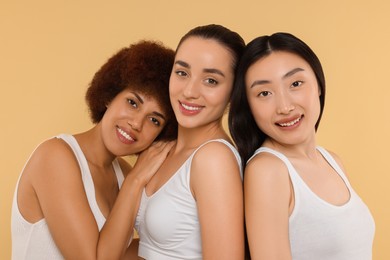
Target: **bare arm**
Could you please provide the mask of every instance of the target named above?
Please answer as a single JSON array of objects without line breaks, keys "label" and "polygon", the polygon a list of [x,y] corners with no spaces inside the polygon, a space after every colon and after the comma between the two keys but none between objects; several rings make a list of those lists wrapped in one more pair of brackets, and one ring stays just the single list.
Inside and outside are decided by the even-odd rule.
[{"label": "bare arm", "polygon": [[173,146],[173,142],[170,143],[160,142],[155,144],[145,151],[139,156],[135,165],[131,172],[127,175],[117,198],[114,206],[103,228],[100,233],[99,248],[101,254],[105,256],[104,259],[117,259],[123,256],[133,233],[135,220],[136,218],[143,189],[150,179],[157,171],[165,159],[168,153]]},{"label": "bare arm", "polygon": [[138,257],[138,256],[139,238],[134,238],[131,243],[127,249],[125,254],[123,258],[121,259],[126,260],[139,260],[143,258]]},{"label": "bare arm", "polygon": [[201,229],[201,234],[203,254],[203,259],[216,259],[235,260],[244,259],[244,232],[243,197],[242,182],[237,161],[230,149],[225,145],[217,142],[213,142],[206,145],[199,150],[193,159],[191,171],[191,185],[197,204]]},{"label": "bare arm", "polygon": [[281,161],[272,155],[266,154],[261,154],[254,158],[248,165],[245,171],[244,184],[245,210],[245,215],[248,239],[251,256],[253,260],[285,260],[292,259],[291,256],[288,232],[289,210],[289,205],[291,197],[291,191],[289,177],[287,169]]},{"label": "bare arm", "polygon": [[107,219],[106,223],[100,233],[88,203],[81,178],[79,166],[70,148],[62,141],[53,139],[47,142],[37,149],[26,167],[25,171],[33,188],[37,195],[42,213],[47,222],[52,235],[63,256],[67,259],[120,259],[124,254],[130,240],[133,230],[134,220],[137,213],[140,198],[143,187],[160,166],[169,150],[171,145],[158,145],[148,150],[140,156],[140,162],[136,164],[131,173],[126,177],[113,208]]}]

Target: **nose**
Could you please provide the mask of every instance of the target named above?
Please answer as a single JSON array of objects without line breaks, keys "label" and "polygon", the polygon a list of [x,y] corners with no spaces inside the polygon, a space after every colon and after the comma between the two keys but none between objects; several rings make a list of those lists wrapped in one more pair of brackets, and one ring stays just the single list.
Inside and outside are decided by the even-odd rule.
[{"label": "nose", "polygon": [[189,80],[186,84],[183,93],[184,97],[189,98],[195,99],[199,97],[199,86],[195,80]]},{"label": "nose", "polygon": [[288,114],[295,109],[295,107],[292,101],[292,100],[287,93],[281,93],[283,94],[279,95],[278,101],[277,112],[279,114]]},{"label": "nose", "polygon": [[142,117],[140,116],[133,116],[132,118],[127,121],[128,125],[135,131],[139,131],[138,132],[142,130],[142,124],[143,126]]}]

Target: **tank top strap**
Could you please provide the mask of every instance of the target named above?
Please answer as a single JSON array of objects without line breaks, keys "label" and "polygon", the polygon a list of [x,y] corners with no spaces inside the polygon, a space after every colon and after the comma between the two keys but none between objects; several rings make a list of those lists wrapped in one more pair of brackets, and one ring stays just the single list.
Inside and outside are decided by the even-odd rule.
[{"label": "tank top strap", "polygon": [[226,144],[228,147],[229,145],[229,149],[232,145],[229,142],[224,139],[211,139],[213,140],[209,140],[203,143],[199,146],[197,147],[193,153],[194,154],[201,148],[207,144],[213,142],[220,142]]},{"label": "tank top strap", "polygon": [[280,159],[285,164],[287,168],[292,182],[295,183],[299,182],[301,185],[303,180],[300,177],[291,163],[287,157],[283,154],[277,151],[267,147],[259,147],[255,152],[250,158],[247,162],[248,164],[250,160],[251,160],[258,154],[264,152],[272,154]]},{"label": "tank top strap", "polygon": [[352,188],[344,172],[334,158],[325,148],[318,146],[317,145],[317,149],[322,155],[332,168],[336,171],[346,184],[350,191]]},{"label": "tank top strap", "polygon": [[190,159],[191,160],[198,150],[207,144],[213,142],[219,142],[225,144],[232,152],[236,158],[240,171],[240,175],[242,179],[243,177],[243,173],[241,163],[241,158],[236,148],[230,143],[227,140],[223,139],[213,139],[208,141],[207,141],[199,146],[195,151],[191,154]]},{"label": "tank top strap", "polygon": [[74,153],[79,164],[83,182],[84,187],[89,204],[92,211],[94,215],[100,231],[105,222],[105,218],[101,212],[96,200],[95,190],[92,176],[86,158],[79,145],[76,139],[72,135],[66,134],[61,134],[56,137],[60,138],[66,142],[70,146]]},{"label": "tank top strap", "polygon": [[113,168],[117,178],[118,184],[119,189],[120,189],[122,185],[124,180],[124,176],[118,160],[119,159],[115,159],[112,164],[113,166]]}]

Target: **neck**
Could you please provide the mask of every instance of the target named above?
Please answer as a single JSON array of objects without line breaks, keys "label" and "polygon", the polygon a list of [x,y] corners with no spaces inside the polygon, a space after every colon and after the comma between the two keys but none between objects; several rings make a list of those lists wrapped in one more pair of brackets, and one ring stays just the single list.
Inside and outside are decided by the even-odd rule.
[{"label": "neck", "polygon": [[217,122],[200,127],[192,128],[186,128],[179,125],[178,132],[177,144],[176,146],[178,150],[196,149],[198,147],[202,144],[210,140],[220,138],[229,140],[229,138],[222,126],[222,122]]},{"label": "neck", "polygon": [[314,137],[313,140],[309,140],[303,143],[297,144],[283,144],[271,139],[267,139],[264,143],[263,145],[270,148],[274,149],[282,153],[286,156],[291,159],[298,158],[305,158],[311,160],[317,160],[318,158],[318,153],[316,148],[317,146]]},{"label": "neck", "polygon": [[101,134],[99,124],[91,129],[85,132],[75,135],[75,137],[79,144],[88,162],[93,165],[100,168],[104,168],[111,167],[112,162],[115,158],[115,156],[109,152],[104,144]]}]

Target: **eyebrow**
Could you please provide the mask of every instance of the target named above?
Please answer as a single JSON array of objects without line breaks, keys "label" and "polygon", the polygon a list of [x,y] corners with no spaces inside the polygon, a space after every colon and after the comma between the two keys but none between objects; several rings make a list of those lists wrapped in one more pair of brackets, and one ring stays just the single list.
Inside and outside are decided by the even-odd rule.
[{"label": "eyebrow", "polygon": [[[299,68],[296,68],[288,72],[284,75],[283,74],[282,79],[284,79],[290,77],[295,74],[301,71],[304,71],[304,69],[297,67]],[[258,80],[254,81],[251,85],[250,88],[252,88],[257,85],[262,85],[270,83],[270,81],[268,80]]]},{"label": "eyebrow", "polygon": [[136,93],[134,92],[132,92],[141,104],[144,104],[144,100]]},{"label": "eyebrow", "polygon": [[[224,77],[225,77],[224,73],[220,70],[213,68],[204,68],[203,71],[207,73],[211,73],[220,75]],[[189,69],[192,67],[188,64],[188,63],[181,60],[178,60],[174,63],[179,65],[181,66]]]},{"label": "eyebrow", "polygon": [[225,77],[225,76],[222,71],[218,70],[219,69],[206,68],[202,71],[209,73],[217,74],[223,77]]},{"label": "eyebrow", "polygon": [[174,62],[176,63],[174,64],[177,64],[186,68],[190,68],[190,65],[186,62],[179,60],[178,60]]},{"label": "eyebrow", "polygon": [[304,71],[304,69],[297,67],[299,68],[296,68],[286,73],[282,78],[284,79],[293,75],[298,72],[303,71]]},{"label": "eyebrow", "polygon": [[151,113],[161,118],[165,121],[166,121],[166,119],[164,115],[156,111],[154,111]]},{"label": "eyebrow", "polygon": [[[164,115],[156,111],[154,111],[151,113],[159,117],[160,117],[164,120],[166,121],[166,119]],[[144,104],[144,100],[137,94],[138,93],[132,92],[134,95],[138,100],[141,104]]]}]

